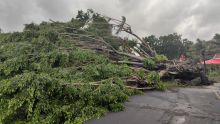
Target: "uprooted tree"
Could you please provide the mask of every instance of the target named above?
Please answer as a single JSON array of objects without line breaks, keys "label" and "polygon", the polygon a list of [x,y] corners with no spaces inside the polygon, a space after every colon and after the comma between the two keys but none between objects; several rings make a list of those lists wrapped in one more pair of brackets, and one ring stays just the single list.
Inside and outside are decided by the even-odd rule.
[{"label": "uprooted tree", "polygon": [[[177,79],[183,83],[190,83],[192,80],[201,76],[203,69],[196,63],[189,63],[191,62],[180,63],[176,61],[167,60],[166,56],[157,54],[155,50],[153,50],[146,40],[147,39],[143,39],[133,32],[131,26],[126,23],[126,19],[123,15],[121,20],[108,17],[95,13],[92,11],[88,11],[86,15],[89,17],[85,22],[83,28],[79,29],[74,29],[74,30],[82,33],[76,34],[71,33],[67,34],[71,38],[76,37],[81,38],[79,37],[84,37],[88,38],[87,41],[95,40],[97,42],[91,42],[91,46],[87,43],[81,46],[90,49],[94,49],[98,52],[103,54],[107,54],[109,58],[113,60],[116,64],[126,64],[133,68],[140,69],[147,71],[155,71],[159,72],[160,78],[163,79]],[[123,39],[117,35],[122,32],[127,33],[135,38],[136,40]],[[115,31],[115,35],[108,33],[108,35],[103,35],[103,32],[112,32],[112,29],[114,33]],[[199,84],[204,81],[200,80]],[[133,54],[134,53],[138,54],[138,56]],[[84,35],[84,33],[88,34],[90,35]],[[117,45],[115,48],[115,44]],[[68,28],[70,27],[65,27]]]},{"label": "uprooted tree", "polygon": [[[106,111],[119,111],[123,109],[123,103],[127,100],[130,95],[138,93],[138,90],[145,90],[150,88],[163,89],[163,84],[160,80],[171,80],[178,79],[186,83],[200,76],[200,72],[198,68],[189,64],[179,64],[173,61],[169,61],[165,56],[159,55],[141,38],[132,31],[131,27],[126,23],[126,19],[119,20],[100,15],[90,10],[85,13],[81,11],[77,18],[65,23],[49,20],[52,22],[43,22],[38,25],[33,23],[25,25],[23,32],[5,33],[0,33],[0,123],[6,124],[11,123],[48,123],[52,124],[63,123],[67,124],[70,123],[80,124],[89,119],[103,115]],[[112,33],[120,34],[118,33],[125,32],[135,37],[135,40],[128,39],[124,39]]]}]

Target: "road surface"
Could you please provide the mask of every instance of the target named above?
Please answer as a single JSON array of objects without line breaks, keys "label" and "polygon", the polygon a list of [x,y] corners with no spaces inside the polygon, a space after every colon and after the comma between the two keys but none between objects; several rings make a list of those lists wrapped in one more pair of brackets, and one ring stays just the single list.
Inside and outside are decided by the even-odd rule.
[{"label": "road surface", "polygon": [[212,86],[201,87],[187,88],[182,88],[164,92],[159,92],[155,91],[151,92],[147,92],[141,96],[133,96],[125,105],[126,107],[124,111],[116,113],[109,113],[105,116],[98,119],[90,120],[85,124],[220,124],[220,84],[216,84]]}]

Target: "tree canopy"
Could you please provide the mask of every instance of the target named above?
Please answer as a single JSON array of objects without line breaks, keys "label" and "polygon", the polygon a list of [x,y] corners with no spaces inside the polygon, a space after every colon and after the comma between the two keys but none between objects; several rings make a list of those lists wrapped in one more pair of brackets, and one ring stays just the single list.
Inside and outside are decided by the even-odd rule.
[{"label": "tree canopy", "polygon": [[194,42],[187,40],[189,39],[182,39],[181,35],[177,34],[178,33],[175,33],[164,36],[160,36],[158,39],[156,36],[152,35],[144,38],[145,42],[148,42],[157,53],[166,55],[169,59],[174,59],[179,58],[181,54],[185,54],[186,52],[193,43]]}]

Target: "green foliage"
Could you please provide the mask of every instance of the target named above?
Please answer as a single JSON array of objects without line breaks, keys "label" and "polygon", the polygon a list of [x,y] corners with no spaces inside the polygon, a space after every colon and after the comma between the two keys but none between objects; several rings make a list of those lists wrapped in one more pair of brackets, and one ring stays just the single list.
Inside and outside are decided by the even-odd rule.
[{"label": "green foliage", "polygon": [[113,77],[118,77],[116,76],[123,77],[128,76],[132,74],[132,71],[126,66],[120,66],[112,64],[108,63],[110,64],[106,64],[94,65],[88,67],[86,73],[89,77],[87,78],[92,78],[92,80],[96,80],[105,79]]},{"label": "green foliage", "polygon": [[158,73],[154,71],[150,72],[147,76],[148,82],[151,84],[156,84],[160,82],[160,77]]},{"label": "green foliage", "polygon": [[166,56],[170,59],[175,59],[180,57],[180,55],[185,53],[189,50],[189,46],[193,44],[193,42],[186,39],[182,39],[181,35],[177,34],[178,33],[174,33],[164,36],[160,36],[158,39],[156,36],[152,35],[144,38],[145,42],[147,42],[158,54],[162,54]]},{"label": "green foliage", "polygon": [[[71,26],[75,28],[79,28],[81,24],[79,20],[75,19],[67,23],[56,22],[52,23],[43,22],[39,25],[32,23],[26,25],[23,32],[0,34],[0,118],[0,123],[6,124],[11,123],[46,123],[50,124],[65,123],[81,124],[87,120],[92,118],[99,117],[108,111],[120,111],[124,108],[123,103],[129,98],[127,97],[137,92],[133,90],[129,90],[125,87],[124,82],[120,79],[121,77],[130,76],[134,73],[127,65],[117,65],[113,63],[109,59],[90,50],[84,50],[76,47],[77,40],[67,38],[60,35],[62,33],[74,33],[74,31],[61,28],[64,26]],[[107,32],[99,32],[98,35],[110,35],[109,29]],[[99,82],[99,85],[91,85],[95,82]],[[105,21],[99,18],[98,17],[98,21]],[[90,28],[89,30],[95,30],[95,28]],[[96,27],[99,28],[106,28],[104,27]]]},{"label": "green foliage", "polygon": [[168,89],[174,88],[179,86],[177,82],[172,81],[168,82],[164,82],[160,80],[160,77],[158,73],[154,71],[150,72],[147,76],[147,77],[149,85],[153,85],[155,86],[157,90],[164,91]]},{"label": "green foliage", "polygon": [[167,90],[167,88],[166,84],[165,84],[162,82],[158,82],[157,87],[156,87],[158,90],[163,91]]},{"label": "green foliage", "polygon": [[164,55],[157,55],[153,58],[155,62],[163,62],[168,60],[168,58]]},{"label": "green foliage", "polygon": [[54,31],[49,31],[45,34],[46,36],[50,42],[54,42],[58,41],[58,33]]},{"label": "green foliage", "polygon": [[28,72],[30,73],[25,73],[6,80],[1,80],[1,86],[0,117],[0,121],[3,123],[14,123],[18,122],[33,123],[81,123],[85,121],[94,117],[98,117],[102,115],[107,111],[118,111],[123,109],[121,102],[125,102],[128,97],[122,84],[112,85],[111,82],[107,81],[101,86],[97,88],[89,85],[81,86],[83,87],[69,86],[64,84],[59,80],[51,77],[45,73],[37,74],[33,72]]},{"label": "green foliage", "polygon": [[152,69],[156,67],[156,65],[155,61],[149,58],[148,58],[143,61],[145,62],[143,62],[145,67],[149,69]]},{"label": "green foliage", "polygon": [[208,76],[210,80],[219,81],[220,79],[220,66],[218,65],[207,65],[207,68]]},{"label": "green foliage", "polygon": [[155,86],[157,90],[164,91],[168,89],[174,88],[179,86],[177,82],[172,81],[168,82],[164,82],[160,80],[160,77],[158,73],[154,71],[150,72],[147,76],[149,86],[150,85]]},{"label": "green foliage", "polygon": [[95,35],[100,36],[106,38],[104,39],[113,38],[111,37],[112,35],[112,28],[110,24],[105,20],[107,19],[103,19],[105,18],[98,16],[100,15],[94,15],[93,17],[93,21],[92,23],[87,30],[87,31],[94,32]]},{"label": "green foliage", "polygon": [[187,52],[187,55],[195,61],[197,62],[201,61],[202,58],[203,60],[203,56],[201,54],[203,51],[205,54],[205,59],[210,59],[214,57],[214,55],[220,53],[220,36],[219,34],[215,34],[213,38],[210,40],[205,41],[207,40],[205,40],[197,39],[197,42],[195,44],[191,45],[191,46]]},{"label": "green foliage", "polygon": [[25,24],[25,26],[24,30],[39,30],[39,26],[33,23],[29,23],[31,24]]},{"label": "green foliage", "polygon": [[178,82],[172,81],[168,81],[162,82],[162,81],[158,83],[157,89],[163,91],[174,88],[178,87],[182,87],[185,86],[177,83]]},{"label": "green foliage", "polygon": [[147,75],[145,71],[143,70],[138,70],[136,73],[137,76],[142,80],[143,80],[147,79]]}]

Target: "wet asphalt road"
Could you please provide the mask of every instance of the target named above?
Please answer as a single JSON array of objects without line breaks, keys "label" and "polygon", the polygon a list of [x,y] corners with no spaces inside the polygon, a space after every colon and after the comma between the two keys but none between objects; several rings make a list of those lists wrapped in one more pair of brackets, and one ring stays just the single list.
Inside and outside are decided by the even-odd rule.
[{"label": "wet asphalt road", "polygon": [[135,96],[131,97],[129,101],[125,104],[126,108],[124,111],[116,113],[109,113],[105,116],[98,119],[88,121],[86,124],[220,124],[220,84],[216,84],[213,86],[202,87],[186,88],[182,88],[164,92],[159,92],[155,91],[151,92],[147,92],[141,96]]}]

